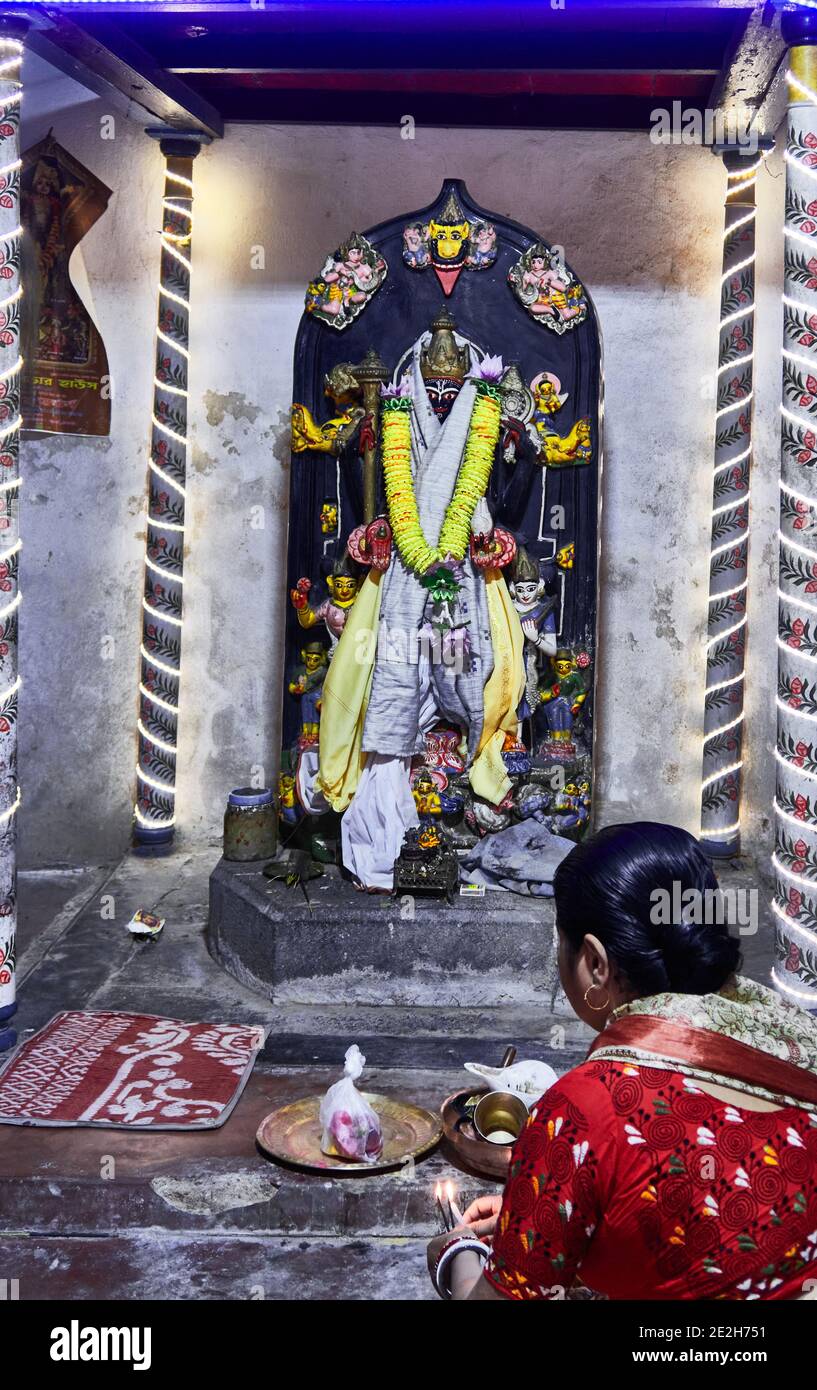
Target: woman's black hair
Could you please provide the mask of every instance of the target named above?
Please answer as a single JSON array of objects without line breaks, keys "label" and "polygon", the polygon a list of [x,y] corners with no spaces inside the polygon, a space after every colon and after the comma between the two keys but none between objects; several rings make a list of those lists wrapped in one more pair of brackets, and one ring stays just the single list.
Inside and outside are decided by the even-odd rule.
[{"label": "woman's black hair", "polygon": [[696,839],[681,828],[659,823],[638,822],[607,827],[578,844],[558,866],[553,881],[558,927],[575,951],[588,933],[600,939],[623,983],[642,997],[666,991],[694,994],[717,992],[740,966],[741,953],[738,941],[729,934],[715,875]]}]

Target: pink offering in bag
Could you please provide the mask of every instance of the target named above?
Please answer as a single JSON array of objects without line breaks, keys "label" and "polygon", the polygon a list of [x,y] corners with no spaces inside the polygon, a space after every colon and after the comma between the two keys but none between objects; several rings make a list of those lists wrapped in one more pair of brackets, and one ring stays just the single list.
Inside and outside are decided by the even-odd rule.
[{"label": "pink offering in bag", "polygon": [[377,1114],[354,1085],[362,1074],[365,1058],[356,1044],[352,1046],[346,1052],[343,1078],[331,1086],[321,1102],[319,1116],[322,1127],[321,1151],[330,1156],[345,1158],[361,1162],[375,1162],[382,1152],[383,1144],[381,1125]]}]

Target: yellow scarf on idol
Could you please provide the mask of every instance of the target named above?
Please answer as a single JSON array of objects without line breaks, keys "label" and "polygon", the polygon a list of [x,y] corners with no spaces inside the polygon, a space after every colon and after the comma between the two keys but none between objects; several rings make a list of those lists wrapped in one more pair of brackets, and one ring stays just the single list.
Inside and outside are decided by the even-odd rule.
[{"label": "yellow scarf on idol", "polygon": [[517,710],[525,688],[524,636],[518,614],[512,603],[504,578],[499,570],[488,570],[485,579],[494,666],[484,691],[484,709],[483,728],[475,759],[469,774],[469,780],[474,793],[497,806],[512,788],[501,754],[506,735],[517,736],[518,728]]},{"label": "yellow scarf on idol", "polygon": [[[366,757],[362,750],[363,729],[373,674],[380,606],[380,574],[371,569],[349,614],[323,686],[320,727],[320,786],[333,809],[340,813],[348,807],[357,788]],[[501,755],[505,736],[518,734],[517,710],[525,687],[524,634],[501,572],[487,570],[485,580],[494,666],[484,691],[484,716],[482,734],[469,779],[474,793],[497,805],[512,788]]]},{"label": "yellow scarf on idol", "polygon": [[319,782],[327,800],[337,813],[347,808],[356,790],[365,761],[362,749],[363,727],[370,693],[376,649],[381,595],[379,571],[370,570],[347,616],[346,622],[323,684],[319,738]]}]

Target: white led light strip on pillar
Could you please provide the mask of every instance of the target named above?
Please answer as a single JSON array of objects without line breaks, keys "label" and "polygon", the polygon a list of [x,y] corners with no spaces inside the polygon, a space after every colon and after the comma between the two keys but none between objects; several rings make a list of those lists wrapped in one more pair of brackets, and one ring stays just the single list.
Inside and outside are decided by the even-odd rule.
[{"label": "white led light strip on pillar", "polygon": [[779,599],[776,769],[774,879],[775,962],[772,973],[774,983],[785,996],[805,1007],[817,1008],[817,100],[808,80],[814,49],[797,47],[790,54],[787,146],[784,266],[779,559]]},{"label": "white led light strip on pillar", "polygon": [[16,1010],[15,981],[17,906],[16,846],[17,814],[21,798],[17,777],[18,655],[18,615],[21,597],[17,578],[21,543],[19,536],[19,463],[21,374],[22,362],[20,347],[21,304],[20,265],[21,254],[19,124],[22,93],[21,72],[23,44],[7,33],[0,33],[0,1050],[12,1045],[16,1036],[7,1023]]},{"label": "white led light strip on pillar", "polygon": [[140,654],[139,712],[137,722],[138,751],[134,841],[136,849],[160,849],[172,843],[176,818],[176,775],[183,606],[188,410],[189,314],[192,226],[192,164],[201,140],[166,131],[157,132],[166,162],[151,440],[148,464],[148,508]]},{"label": "white led light strip on pillar", "polygon": [[709,853],[718,856],[736,855],[740,847],[740,812],[744,706],[744,681],[753,381],[755,284],[755,186],[762,155],[739,146],[722,151],[727,173],[720,307],[719,349],[716,382],[716,410],[705,702],[701,798],[701,837]]}]

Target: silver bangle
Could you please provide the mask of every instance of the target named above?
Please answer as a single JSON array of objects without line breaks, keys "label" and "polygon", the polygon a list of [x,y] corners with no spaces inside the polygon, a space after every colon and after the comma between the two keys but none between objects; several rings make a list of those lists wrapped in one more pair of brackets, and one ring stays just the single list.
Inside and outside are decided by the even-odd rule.
[{"label": "silver bangle", "polygon": [[434,1273],[435,1286],[439,1296],[445,1300],[450,1300],[452,1296],[451,1288],[443,1281],[443,1273],[448,1264],[459,1254],[466,1250],[472,1250],[482,1257],[483,1266],[491,1254],[490,1248],[483,1242],[475,1238],[462,1237],[443,1250]]}]

